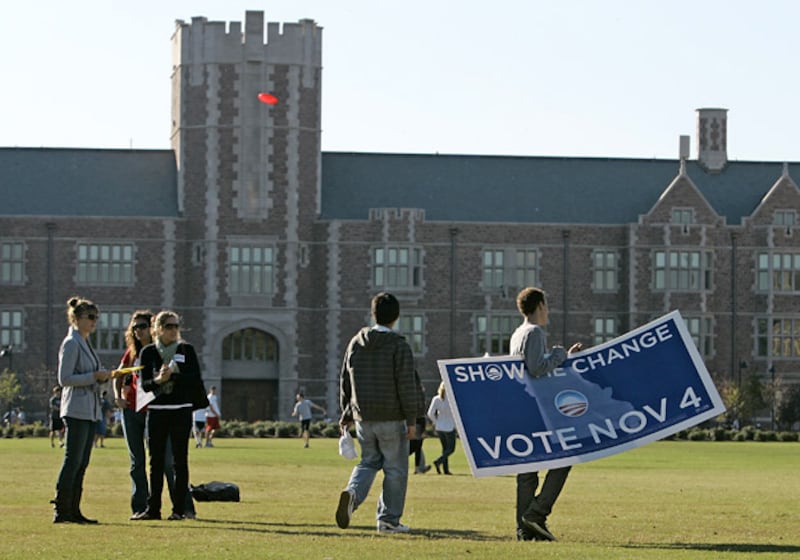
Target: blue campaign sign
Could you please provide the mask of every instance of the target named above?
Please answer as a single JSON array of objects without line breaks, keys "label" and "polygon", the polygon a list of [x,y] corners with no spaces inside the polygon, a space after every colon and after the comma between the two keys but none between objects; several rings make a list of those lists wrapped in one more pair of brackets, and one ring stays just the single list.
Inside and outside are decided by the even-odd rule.
[{"label": "blue campaign sign", "polygon": [[521,358],[506,356],[445,360],[438,361],[441,376],[446,386],[461,440],[474,476],[492,476],[560,467],[593,460],[634,448],[686,429],[723,413],[725,408],[679,312],[675,311],[615,339],[573,355],[558,369],[541,378],[531,378]]}]

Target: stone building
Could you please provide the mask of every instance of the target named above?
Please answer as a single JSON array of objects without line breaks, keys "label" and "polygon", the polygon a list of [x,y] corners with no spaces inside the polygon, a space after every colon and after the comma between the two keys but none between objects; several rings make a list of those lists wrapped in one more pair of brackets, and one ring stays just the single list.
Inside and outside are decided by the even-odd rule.
[{"label": "stone building", "polygon": [[[690,158],[688,137],[681,137],[677,159],[521,157],[320,152],[322,29],[309,19],[292,24],[265,23],[263,12],[246,12],[245,22],[178,21],[173,39],[172,150],[129,150],[0,148],[0,346],[9,350],[16,370],[41,370],[54,381],[58,345],[66,329],[65,300],[78,293],[101,306],[101,320],[93,340],[107,366],[116,365],[122,353],[122,333],[134,308],[173,309],[182,314],[186,338],[199,349],[207,385],[219,386],[224,418],[288,419],[298,389],[331,411],[336,410],[337,377],[344,348],[351,335],[369,320],[369,300],[376,291],[389,290],[402,300],[400,330],[409,338],[430,395],[438,383],[437,359],[504,353],[519,318],[513,298],[521,287],[538,284],[548,292],[551,310],[550,340],[554,343],[598,343],[679,308],[711,373],[737,381],[742,374],[774,375],[800,383],[800,239],[795,233],[800,205],[800,163],[730,161],[727,152],[727,110],[698,109],[697,158]],[[272,92],[280,101],[273,106],[258,102],[258,92]]]}]

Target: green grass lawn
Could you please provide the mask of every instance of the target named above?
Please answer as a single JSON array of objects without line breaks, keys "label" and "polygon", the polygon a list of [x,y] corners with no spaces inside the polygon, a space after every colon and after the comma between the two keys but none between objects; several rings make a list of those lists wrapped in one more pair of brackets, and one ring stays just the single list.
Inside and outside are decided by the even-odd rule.
[{"label": "green grass lawn", "polygon": [[[94,450],[86,479],[83,512],[102,521],[99,526],[53,525],[51,500],[62,457],[61,449],[51,449],[46,438],[0,439],[0,479],[4,495],[0,501],[0,558],[28,559],[105,558],[379,559],[470,558],[604,559],[787,558],[800,556],[800,443],[739,442],[659,442],[620,455],[574,467],[549,523],[560,542],[518,542],[513,539],[515,479],[511,476],[476,479],[470,475],[460,444],[451,464],[456,476],[410,475],[404,522],[412,527],[411,535],[378,535],[375,530],[375,506],[382,478],[379,474],[369,498],[355,514],[350,529],[340,531],[333,520],[337,500],[355,462],[338,457],[336,439],[314,439],[306,450],[299,439],[217,439],[215,449],[190,449],[191,480],[195,484],[217,480],[235,482],[241,487],[241,503],[197,503],[199,520],[178,522],[128,522],[130,489],[127,452],[121,438],[106,439],[106,448]],[[424,443],[429,461],[435,457],[440,444],[432,438]],[[164,495],[164,510],[169,513],[168,496]]]}]

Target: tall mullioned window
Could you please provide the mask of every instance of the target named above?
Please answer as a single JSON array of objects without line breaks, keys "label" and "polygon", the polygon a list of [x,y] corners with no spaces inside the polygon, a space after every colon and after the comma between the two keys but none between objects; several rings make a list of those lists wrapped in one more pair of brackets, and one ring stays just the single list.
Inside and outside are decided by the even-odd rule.
[{"label": "tall mullioned window", "polygon": [[396,330],[405,337],[412,349],[415,356],[423,355],[424,351],[424,318],[422,314],[407,313],[403,312],[401,315],[396,326]]},{"label": "tall mullioned window", "polygon": [[272,294],[274,290],[274,268],[275,252],[273,247],[267,246],[245,245],[234,245],[229,248],[229,290],[231,294],[242,295],[263,295]]},{"label": "tall mullioned window", "polygon": [[612,317],[596,317],[593,321],[593,344],[596,345],[605,342],[614,338],[618,335],[618,323],[616,318]]},{"label": "tall mullioned window", "polygon": [[518,314],[510,315],[477,315],[475,320],[476,334],[476,350],[478,354],[483,354],[488,353],[494,355],[508,354],[510,350],[510,339],[513,332],[520,323],[520,317]]},{"label": "tall mullioned window", "polygon": [[483,250],[483,268],[482,272],[483,284],[484,289],[489,289],[500,288],[505,284],[504,273],[504,250]]},{"label": "tall mullioned window", "polygon": [[494,248],[482,250],[482,286],[484,290],[495,290],[502,289],[507,290],[509,296],[515,295],[517,291],[525,287],[539,285],[539,277],[540,259],[538,250],[533,248],[517,248],[511,247],[499,249]]},{"label": "tall mullioned window", "polygon": [[405,291],[412,290],[419,290],[422,286],[422,249],[415,247],[393,247],[381,247],[373,249],[373,283],[376,288]]},{"label": "tall mullioned window", "polygon": [[518,290],[530,286],[539,286],[539,262],[538,251],[533,249],[513,249],[514,259],[513,265],[516,285],[513,287]]},{"label": "tall mullioned window", "polygon": [[800,357],[800,319],[790,318],[774,318],[759,318],[756,322],[757,327],[756,340],[757,356],[762,357],[785,358],[795,358]]},{"label": "tall mullioned window", "polygon": [[97,351],[107,351],[124,352],[125,348],[125,343],[124,334],[130,320],[130,313],[117,311],[101,311],[100,316],[97,322],[95,331],[91,333],[89,338],[92,345]]},{"label": "tall mullioned window", "polygon": [[7,309],[2,309],[0,312],[0,346],[5,347],[11,345],[15,347],[21,347],[23,342],[23,314],[21,310]]},{"label": "tall mullioned window", "polygon": [[713,320],[709,317],[696,317],[688,316],[684,318],[684,322],[698,350],[703,357],[710,357],[713,353]]},{"label": "tall mullioned window", "polygon": [[654,289],[659,290],[686,291],[702,291],[711,289],[712,279],[711,253],[703,251],[681,250],[674,250],[670,251],[655,251],[654,256]]},{"label": "tall mullioned window", "polygon": [[102,285],[132,285],[134,281],[134,244],[126,243],[82,244],[77,246],[77,282],[81,284]]},{"label": "tall mullioned window", "polygon": [[593,277],[593,282],[592,287],[594,292],[617,292],[619,284],[618,280],[619,274],[619,257],[617,251],[609,250],[597,250],[592,253]]},{"label": "tall mullioned window", "polygon": [[800,291],[800,253],[760,253],[757,258],[757,287],[759,291],[792,292]]},{"label": "tall mullioned window", "polygon": [[2,242],[0,245],[0,284],[9,285],[19,285],[24,283],[24,246],[22,242]]}]

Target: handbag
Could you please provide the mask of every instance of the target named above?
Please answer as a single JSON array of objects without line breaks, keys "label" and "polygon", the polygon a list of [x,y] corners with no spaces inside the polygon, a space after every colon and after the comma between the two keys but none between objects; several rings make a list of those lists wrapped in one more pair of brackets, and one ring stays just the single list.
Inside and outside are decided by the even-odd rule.
[{"label": "handbag", "polygon": [[193,499],[203,502],[210,501],[225,501],[240,502],[240,491],[238,485],[227,482],[213,481],[208,483],[204,483],[197,486],[191,486],[190,491]]}]

